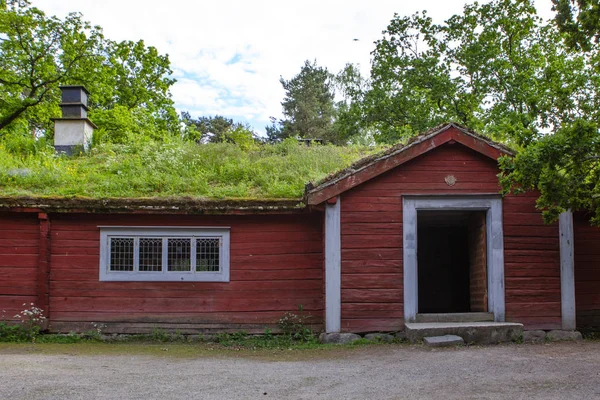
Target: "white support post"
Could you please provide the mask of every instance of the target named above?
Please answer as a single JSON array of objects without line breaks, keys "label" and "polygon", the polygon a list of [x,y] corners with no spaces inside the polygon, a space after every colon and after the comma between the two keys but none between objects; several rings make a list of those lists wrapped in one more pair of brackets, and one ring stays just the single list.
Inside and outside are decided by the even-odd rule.
[{"label": "white support post", "polygon": [[504,273],[504,248],[502,199],[491,200],[490,207],[487,212],[487,233],[488,281],[488,310],[494,313],[494,320],[497,322],[505,322],[505,296]]},{"label": "white support post", "polygon": [[341,199],[338,197],[335,204],[326,203],[325,214],[325,261],[326,303],[325,324],[327,333],[340,332],[341,328],[341,221],[341,212],[340,207]]},{"label": "white support post", "polygon": [[415,207],[415,201],[410,199],[403,199],[403,240],[404,290],[404,314],[405,322],[414,322],[418,311],[418,286],[417,249],[417,211]]},{"label": "white support post", "polygon": [[559,219],[560,252],[561,300],[562,330],[576,330],[575,287],[574,266],[574,242],[573,219],[572,212],[568,211],[560,214]]}]

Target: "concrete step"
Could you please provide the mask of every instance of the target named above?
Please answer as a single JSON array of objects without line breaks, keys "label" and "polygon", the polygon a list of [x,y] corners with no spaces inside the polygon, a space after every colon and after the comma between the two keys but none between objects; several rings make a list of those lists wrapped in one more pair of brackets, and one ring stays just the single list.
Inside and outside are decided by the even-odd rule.
[{"label": "concrete step", "polygon": [[462,337],[454,335],[445,335],[443,336],[426,337],[422,340],[424,340],[424,345],[432,347],[444,347],[457,346],[464,345],[464,341]]},{"label": "concrete step", "polygon": [[433,322],[431,323],[405,323],[405,329],[406,337],[413,343],[423,340],[426,337],[450,335],[456,335],[462,337],[466,343],[485,344],[493,344],[514,341],[520,338],[523,332],[523,325],[518,323],[496,322]]},{"label": "concrete step", "polygon": [[468,313],[420,313],[416,315],[416,322],[420,323],[441,322],[494,322],[494,314],[489,312],[470,312]]}]

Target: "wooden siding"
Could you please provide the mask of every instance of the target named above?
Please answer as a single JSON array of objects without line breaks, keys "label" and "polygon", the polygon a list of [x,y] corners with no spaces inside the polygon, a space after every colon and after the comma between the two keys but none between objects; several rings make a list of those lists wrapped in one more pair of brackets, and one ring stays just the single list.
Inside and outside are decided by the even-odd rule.
[{"label": "wooden siding", "polygon": [[16,320],[15,315],[37,301],[37,283],[39,248],[39,226],[37,213],[33,214],[7,213],[1,212],[0,217],[0,321]]},{"label": "wooden siding", "polygon": [[[265,327],[276,328],[276,322],[286,311],[297,312],[300,305],[305,312],[314,316],[314,322],[319,328],[322,324],[323,312],[323,295],[322,214],[315,213],[302,215],[256,216],[158,216],[66,214],[52,214],[51,247],[50,292],[51,328],[56,331],[89,330],[92,322],[108,324],[107,332],[150,332],[153,328],[178,329],[183,333],[216,330],[244,329],[250,332],[263,332]],[[97,225],[143,226],[231,226],[231,278],[229,282],[99,282],[99,243],[100,231]]]},{"label": "wooden siding", "polygon": [[[402,195],[484,194],[499,193],[497,162],[458,143],[448,143],[437,148],[342,194],[342,330],[356,332],[402,330],[404,325],[402,258]],[[504,200],[504,224],[507,321],[523,322],[526,329],[560,329],[560,291],[558,229],[556,225],[545,226],[540,213],[535,210],[535,194],[516,196],[507,196]],[[443,180],[451,174],[457,182],[451,187]]]},{"label": "wooden siding", "polygon": [[488,312],[487,268],[486,221],[485,213],[478,212],[470,216],[469,223],[469,261],[470,267],[469,271],[470,285],[470,304],[472,312]]},{"label": "wooden siding", "polygon": [[575,264],[575,285],[576,307],[577,329],[591,329],[600,330],[600,228],[590,226],[588,216],[576,213],[574,216],[574,242]]},{"label": "wooden siding", "polygon": [[507,196],[503,201],[504,221],[505,273],[506,321],[523,323],[526,329],[561,329],[562,324],[561,315],[560,262],[559,236],[558,223],[548,225],[544,224],[541,213],[534,208],[538,193],[528,193],[517,196]]}]

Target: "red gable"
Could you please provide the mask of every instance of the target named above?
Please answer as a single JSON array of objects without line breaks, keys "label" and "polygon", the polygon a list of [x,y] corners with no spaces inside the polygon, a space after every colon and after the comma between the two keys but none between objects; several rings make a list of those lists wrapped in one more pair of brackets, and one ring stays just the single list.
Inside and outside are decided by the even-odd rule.
[{"label": "red gable", "polygon": [[510,149],[483,136],[475,133],[457,124],[449,123],[437,127],[414,138],[407,145],[396,145],[382,154],[366,158],[339,172],[329,177],[307,192],[306,197],[308,206],[319,204],[365,182],[404,163],[428,152],[446,143],[454,141],[495,160],[504,155],[514,155]]}]

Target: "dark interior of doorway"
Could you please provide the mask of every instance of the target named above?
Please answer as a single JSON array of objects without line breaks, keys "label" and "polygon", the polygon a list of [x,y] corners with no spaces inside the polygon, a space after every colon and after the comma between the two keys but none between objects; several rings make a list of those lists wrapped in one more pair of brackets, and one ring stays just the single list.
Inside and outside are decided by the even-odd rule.
[{"label": "dark interior of doorway", "polygon": [[487,311],[487,277],[485,211],[419,211],[417,215],[418,249],[418,295],[419,313],[450,313],[483,312]]}]

